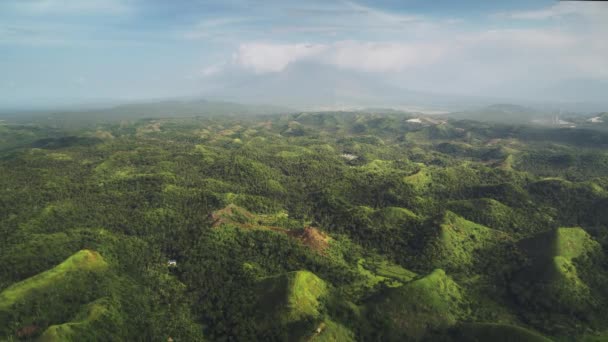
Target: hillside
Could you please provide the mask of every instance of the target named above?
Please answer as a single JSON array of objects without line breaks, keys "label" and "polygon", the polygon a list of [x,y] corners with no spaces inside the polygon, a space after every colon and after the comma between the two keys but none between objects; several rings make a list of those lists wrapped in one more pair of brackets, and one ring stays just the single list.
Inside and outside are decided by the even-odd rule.
[{"label": "hillside", "polygon": [[0,310],[7,311],[17,303],[30,300],[29,298],[35,296],[43,294],[48,291],[52,291],[53,287],[69,286],[69,283],[62,284],[62,282],[69,282],[73,273],[84,272],[101,272],[107,268],[107,264],[98,253],[86,250],[84,250],[75,254],[60,264],[53,268],[40,274],[17,283],[3,290],[0,294]]},{"label": "hillside", "polygon": [[582,314],[592,314],[591,308],[597,304],[593,298],[589,286],[580,278],[575,261],[582,258],[590,258],[601,251],[599,244],[595,241],[582,228],[560,228],[528,239],[522,240],[520,244],[530,260],[529,266],[521,272],[518,281],[514,282],[514,292],[519,296],[521,300],[551,307],[557,310],[578,312]]},{"label": "hillside", "polygon": [[445,329],[455,324],[462,317],[467,315],[466,300],[460,287],[441,269],[437,269],[423,277],[413,280],[398,288],[390,289],[369,301],[368,316],[372,326],[377,324],[376,330],[372,330],[375,335],[374,339],[393,340],[402,340],[406,339],[418,340],[431,330],[440,329]]},{"label": "hillside", "polygon": [[433,267],[440,267],[455,271],[471,268],[482,259],[484,258],[484,254],[495,249],[500,242],[510,240],[509,236],[503,233],[464,219],[449,211],[444,214],[434,235],[430,240],[424,252],[424,258],[430,261]]},{"label": "hillside", "polygon": [[608,260],[604,251],[608,248],[608,170],[607,135],[600,130],[501,124],[384,110],[345,112],[301,112],[258,115],[236,109],[234,115],[206,114],[179,117],[160,104],[156,111],[127,106],[105,119],[67,126],[45,119],[2,122],[0,132],[0,340],[136,340],[213,341],[236,340],[352,341],[385,340],[473,341],[477,340],[570,341],[601,339],[608,329]]},{"label": "hillside", "polygon": [[549,113],[542,113],[535,109],[529,108],[522,106],[510,104],[496,104],[473,110],[451,113],[448,117],[461,120],[464,119],[488,122],[515,124],[529,124],[536,120],[543,119],[549,115]]}]

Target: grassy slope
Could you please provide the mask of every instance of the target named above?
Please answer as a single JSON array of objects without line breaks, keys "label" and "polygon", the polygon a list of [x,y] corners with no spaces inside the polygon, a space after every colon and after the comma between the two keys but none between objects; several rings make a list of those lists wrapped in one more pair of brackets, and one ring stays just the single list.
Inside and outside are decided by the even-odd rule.
[{"label": "grassy slope", "polygon": [[465,307],[465,298],[459,286],[439,268],[428,275],[408,283],[401,287],[388,289],[378,297],[369,300],[367,310],[369,320],[380,329],[381,336],[374,336],[374,338],[397,340],[406,338],[417,339],[425,335],[429,328],[446,328],[456,323],[457,319],[466,312]]},{"label": "grassy slope", "polygon": [[314,274],[308,271],[296,271],[269,278],[263,279],[260,285],[261,292],[260,303],[262,312],[270,313],[283,323],[285,324],[298,321],[309,317],[314,318],[319,318],[319,297],[327,294],[328,290],[327,284],[321,279]]},{"label": "grassy slope", "polygon": [[553,245],[552,247],[554,250],[553,255],[565,258],[571,261],[571,260],[587,253],[595,251],[599,248],[599,244],[593,240],[587,232],[581,228],[575,227],[577,228],[558,228],[555,232]]},{"label": "grassy slope", "polygon": [[454,341],[479,341],[508,342],[512,341],[525,342],[551,342],[551,340],[533,331],[523,328],[511,325],[487,323],[467,323],[458,325],[451,333]]},{"label": "grassy slope", "polygon": [[524,300],[532,300],[551,307],[559,306],[562,310],[584,312],[588,311],[591,300],[588,286],[578,277],[576,266],[573,262],[574,258],[583,257],[587,254],[599,251],[599,244],[593,240],[589,234],[581,228],[561,228],[521,241],[522,250],[527,252],[531,265],[519,275],[518,282],[514,283],[514,288]]},{"label": "grassy slope", "polygon": [[95,330],[92,325],[96,322],[104,319],[104,316],[108,316],[112,315],[112,308],[107,299],[99,299],[85,307],[72,321],[67,323],[49,326],[40,337],[40,342],[69,341],[79,341],[84,340],[86,336],[93,337],[95,336]]},{"label": "grassy slope", "polygon": [[364,259],[359,259],[357,263],[357,271],[362,277],[363,283],[358,285],[370,290],[372,289],[381,282],[390,287],[398,287],[410,281],[416,277],[416,273],[408,270],[398,265],[385,261],[375,262],[373,261],[369,262]]},{"label": "grassy slope", "polygon": [[462,200],[449,202],[448,207],[455,212],[465,217],[466,219],[481,223],[490,227],[506,231],[516,227],[517,221],[513,221],[516,214],[513,209],[494,199],[486,198],[480,198],[482,199]]},{"label": "grassy slope", "polygon": [[4,310],[8,309],[17,302],[25,298],[31,293],[38,291],[44,291],[45,288],[56,286],[62,282],[66,273],[74,271],[101,271],[106,269],[108,265],[102,257],[96,252],[88,250],[81,250],[57,266],[49,270],[14,284],[3,291],[0,295],[0,310]]},{"label": "grassy slope", "polygon": [[303,319],[307,317],[319,317],[319,298],[327,294],[328,290],[327,284],[321,279],[311,272],[305,271],[299,271],[297,272],[288,274],[288,288],[286,301],[288,309],[287,318],[290,321],[295,321]]},{"label": "grassy slope", "polygon": [[351,331],[340,324],[327,319],[319,325],[317,329],[313,335],[304,339],[307,341],[330,342],[344,342],[355,341],[354,335]]},{"label": "grassy slope", "polygon": [[262,327],[274,324],[285,325],[289,326],[290,340],[341,341],[350,341],[355,339],[352,332],[342,325],[331,320],[320,312],[321,304],[319,300],[329,294],[328,284],[313,273],[308,271],[297,271],[263,279],[260,284],[260,300],[259,304],[260,316],[264,318],[261,323]]},{"label": "grassy slope", "polygon": [[439,225],[437,233],[431,240],[425,251],[425,256],[433,267],[445,268],[451,270],[460,270],[468,268],[472,266],[476,260],[476,253],[480,251],[492,248],[495,243],[501,240],[509,240],[508,236],[501,232],[467,220],[449,211],[447,211]]},{"label": "grassy slope", "polygon": [[321,313],[322,304],[321,299],[329,295],[329,287],[324,281],[313,273],[308,271],[298,271],[286,273],[278,276],[263,279],[260,284],[260,312],[265,321],[262,325],[277,324],[288,327],[290,340],[323,341],[354,341],[354,334],[347,328]]}]

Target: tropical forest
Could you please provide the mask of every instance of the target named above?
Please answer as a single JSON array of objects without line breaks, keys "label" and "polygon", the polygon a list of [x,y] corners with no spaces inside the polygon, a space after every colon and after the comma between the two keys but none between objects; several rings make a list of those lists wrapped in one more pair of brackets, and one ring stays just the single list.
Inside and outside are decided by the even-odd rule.
[{"label": "tropical forest", "polygon": [[2,340],[85,341],[605,341],[608,335],[608,130],[601,124],[569,128],[482,122],[461,118],[388,111],[306,112],[268,114],[141,117],[74,122],[64,115],[2,121],[0,129],[0,333]]}]

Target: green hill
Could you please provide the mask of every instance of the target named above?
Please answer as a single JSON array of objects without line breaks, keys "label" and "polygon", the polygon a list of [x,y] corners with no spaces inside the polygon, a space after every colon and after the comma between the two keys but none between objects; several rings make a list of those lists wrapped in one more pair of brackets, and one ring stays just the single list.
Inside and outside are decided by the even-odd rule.
[{"label": "green hill", "polygon": [[595,302],[591,295],[589,287],[579,276],[574,258],[585,258],[600,251],[600,246],[587,232],[580,228],[574,228],[559,228],[522,241],[520,245],[529,259],[529,265],[517,275],[517,280],[513,284],[513,290],[523,302],[533,303],[564,312],[576,312],[581,313],[588,312]]},{"label": "green hill", "polygon": [[[116,309],[108,298],[96,300],[96,301],[85,306],[70,322],[66,323],[49,326],[40,337],[41,342],[83,341],[88,340],[113,340],[119,337],[113,336],[112,332],[119,328],[120,322],[115,321],[120,317],[115,311]],[[115,329],[103,329],[112,325]]]},{"label": "green hill", "polygon": [[308,271],[296,271],[265,279],[260,284],[260,308],[263,312],[270,313],[282,324],[287,324],[304,320],[310,318],[314,319],[319,318],[319,298],[327,294],[328,290],[327,284],[321,279],[314,274]]},{"label": "green hill", "polygon": [[459,325],[449,331],[450,341],[483,342],[487,341],[502,342],[550,342],[552,341],[536,332],[523,328],[511,325],[487,323],[465,323]]},{"label": "green hill", "polygon": [[64,285],[63,283],[70,280],[72,274],[76,272],[100,272],[106,270],[108,265],[102,257],[96,252],[88,250],[82,250],[73,255],[57,266],[49,270],[20,282],[11,286],[0,293],[0,310],[8,310],[16,303],[22,301],[27,300],[30,295],[42,294],[47,289]]},{"label": "green hill", "polygon": [[509,236],[504,233],[467,220],[449,211],[444,214],[444,215],[431,235],[423,253],[423,257],[425,261],[434,267],[457,271],[469,269],[479,262],[479,258],[486,251],[490,252],[500,242],[510,240]]},{"label": "green hill", "polygon": [[407,283],[401,287],[385,289],[381,294],[368,300],[366,307],[370,334],[370,338],[375,339],[396,341],[401,340],[421,339],[429,330],[446,328],[455,324],[460,317],[466,316],[467,311],[464,293],[456,283],[440,269],[436,269],[430,274]]},{"label": "green hill", "polygon": [[[0,321],[6,323],[5,327],[0,327],[0,335],[23,331],[26,336],[31,333],[35,334],[39,328],[51,324],[67,321],[73,313],[79,310],[80,306],[97,298],[103,291],[104,278],[108,265],[98,252],[87,250],[81,250],[54,268],[14,284],[0,293]],[[31,312],[36,312],[36,315],[30,315]]]},{"label": "green hill", "polygon": [[[502,340],[543,341],[531,331],[537,331],[557,341],[601,340],[608,330],[608,232],[608,149],[606,132],[574,120],[578,128],[509,125],[467,120],[445,122],[445,117],[382,110],[243,115],[232,104],[182,103],[178,101],[90,112],[110,115],[97,121],[90,115],[72,123],[77,114],[5,121],[0,132],[0,340],[44,340],[191,341],[212,340],[265,341]],[[495,105],[478,113],[479,117],[496,114],[528,116],[528,109]]]},{"label": "green hill", "polygon": [[478,199],[452,201],[447,204],[448,209],[469,220],[515,236],[519,236],[527,234],[545,226],[549,217],[545,214],[541,212],[529,212],[525,209],[521,208],[515,208],[508,206],[497,200],[490,198],[480,198]]},{"label": "green hill", "polygon": [[288,328],[290,340],[325,341],[345,341],[354,340],[353,333],[340,324],[333,321],[322,313],[322,298],[329,295],[329,285],[310,271],[296,271],[268,278],[262,279],[258,286],[258,314],[261,319],[258,324],[262,330],[284,327]]}]

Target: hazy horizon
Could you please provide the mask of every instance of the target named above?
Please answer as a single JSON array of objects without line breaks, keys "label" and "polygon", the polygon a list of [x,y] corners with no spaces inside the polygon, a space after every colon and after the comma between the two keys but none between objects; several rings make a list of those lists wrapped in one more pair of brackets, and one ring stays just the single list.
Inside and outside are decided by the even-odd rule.
[{"label": "hazy horizon", "polygon": [[457,4],[450,1],[312,1],[304,3],[292,1],[201,1],[175,2],[131,0],[39,0],[7,0],[0,3],[0,93],[0,109],[35,109],[77,106],[103,106],[140,101],[189,97],[250,103],[292,106],[350,105],[355,106],[448,106],[454,103],[479,103],[507,101],[522,103],[582,103],[600,107],[607,104],[608,80],[608,4],[601,2],[514,1],[508,2],[464,1]]}]

